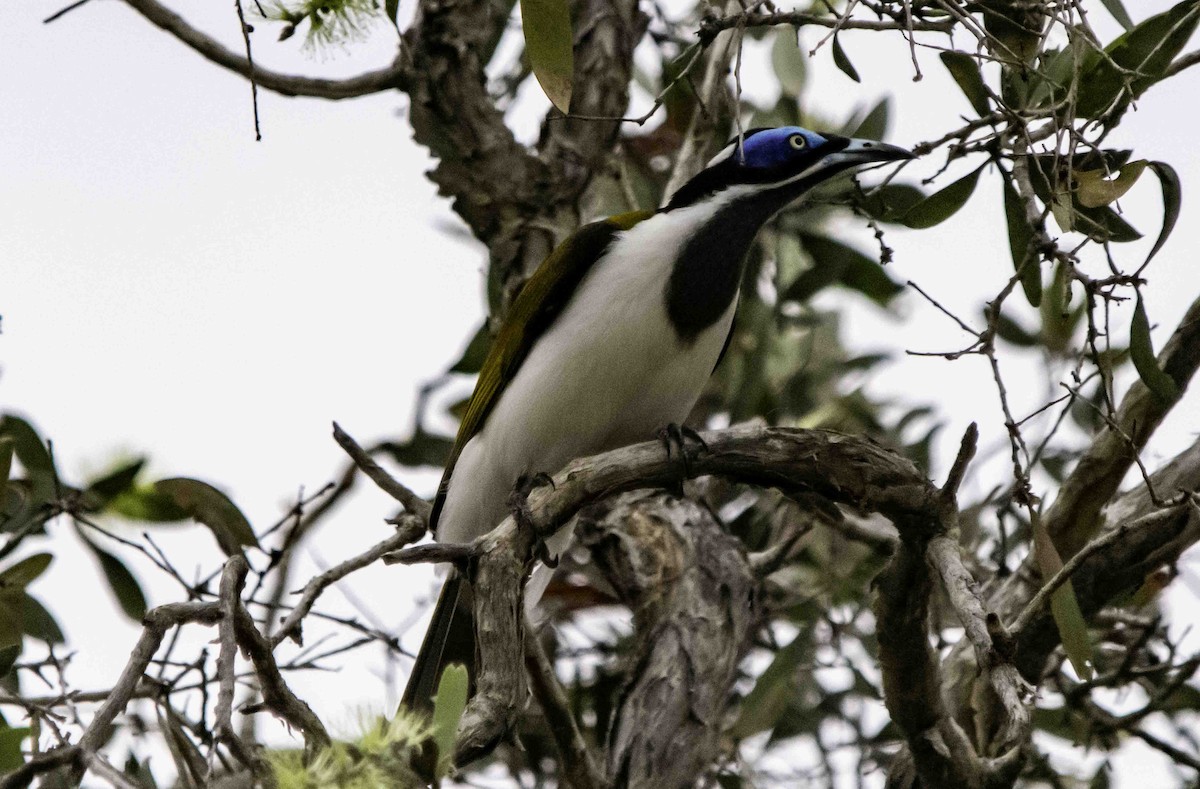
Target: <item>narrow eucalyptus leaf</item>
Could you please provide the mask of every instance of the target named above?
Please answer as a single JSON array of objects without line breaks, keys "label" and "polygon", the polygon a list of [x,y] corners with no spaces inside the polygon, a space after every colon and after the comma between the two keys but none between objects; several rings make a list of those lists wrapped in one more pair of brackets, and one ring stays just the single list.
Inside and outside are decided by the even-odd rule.
[{"label": "narrow eucalyptus leaf", "polygon": [[1081,205],[1088,207],[1104,206],[1119,199],[1133,186],[1147,167],[1148,161],[1139,160],[1125,165],[1114,178],[1108,178],[1109,173],[1102,169],[1082,171],[1075,171],[1074,176],[1076,183],[1075,194]]},{"label": "narrow eucalyptus leaf", "polygon": [[53,464],[45,443],[29,422],[22,418],[11,414],[5,414],[0,420],[0,437],[8,437],[13,443],[14,453],[29,474],[53,471]]},{"label": "narrow eucalyptus leaf", "polygon": [[890,113],[890,99],[886,97],[878,102],[848,134],[852,137],[874,140],[883,140],[888,130]]},{"label": "narrow eucalyptus leaf", "polygon": [[100,509],[118,495],[132,488],[137,476],[146,463],[143,457],[123,465],[89,482],[84,492],[90,506]]},{"label": "narrow eucalyptus leaf", "polygon": [[551,102],[562,114],[568,114],[572,95],[573,63],[573,37],[568,3],[564,0],[521,0],[522,25],[525,38],[525,52],[536,79]]},{"label": "narrow eucalyptus leaf", "polygon": [[986,115],[990,111],[989,96],[982,78],[981,70],[976,59],[964,53],[956,51],[948,51],[940,54],[940,58],[945,66],[968,100],[974,110],[981,116]]},{"label": "narrow eucalyptus leaf", "polygon": [[[891,279],[878,262],[859,251],[827,237],[810,234],[801,234],[802,245],[813,258],[814,266],[798,277],[784,297],[802,301],[825,284],[839,283],[865,295],[881,305],[885,305],[896,295],[903,290],[903,286]],[[817,288],[810,287],[824,280]]]},{"label": "narrow eucalyptus leaf", "polygon": [[1032,248],[1033,232],[1027,221],[1023,204],[1011,181],[1007,174],[1004,178],[1004,204],[1010,249],[1015,271],[1020,272],[1022,287],[1028,301],[1034,307],[1040,306],[1042,295],[1042,284],[1040,266],[1035,252]]},{"label": "narrow eucalyptus leaf", "polygon": [[927,197],[918,187],[908,184],[892,183],[875,190],[864,200],[859,203],[859,207],[869,216],[880,221],[899,223],[908,211]]},{"label": "narrow eucalyptus leaf", "polygon": [[21,653],[22,649],[21,644],[13,644],[3,647],[0,651],[0,678],[8,675]]},{"label": "narrow eucalyptus leaf", "polygon": [[1101,2],[1117,22],[1127,31],[1133,28],[1134,24],[1123,4],[1120,0],[1101,0]]},{"label": "narrow eucalyptus leaf", "polygon": [[834,62],[840,70],[855,82],[861,83],[861,79],[856,69],[848,57],[841,45],[839,40],[839,36],[835,34],[832,40],[832,51]]},{"label": "narrow eucalyptus leaf", "polygon": [[[1065,651],[1077,675],[1085,680],[1092,677],[1093,653],[1087,627],[1070,580],[1059,587],[1051,596],[1051,611]],[[1033,522],[1034,546],[1035,557],[1043,583],[1049,580],[1062,569],[1063,565],[1060,555],[1040,518],[1035,516]]]},{"label": "narrow eucalyptus leaf", "polygon": [[24,592],[16,592],[15,599],[22,617],[22,630],[30,636],[51,644],[60,644],[64,642],[65,638],[56,620],[44,606],[41,602]]},{"label": "narrow eucalyptus leaf", "polygon": [[949,218],[965,205],[976,187],[983,166],[929,196],[909,209],[900,219],[901,223],[910,228],[923,229],[935,226]]},{"label": "narrow eucalyptus leaf", "polygon": [[1076,108],[1079,117],[1095,117],[1114,105],[1113,118],[1118,117],[1128,105],[1149,87],[1162,79],[1171,63],[1191,37],[1200,21],[1200,5],[1193,0],[1184,0],[1166,11],[1148,18],[1130,29],[1107,46],[1102,53],[1090,52],[1082,64]]},{"label": "narrow eucalyptus leaf", "polygon": [[189,513],[175,503],[174,499],[159,492],[151,486],[137,486],[115,496],[105,507],[106,513],[119,515],[133,520],[159,524],[183,521],[189,517]]},{"label": "narrow eucalyptus leaf", "polygon": [[449,664],[443,671],[434,700],[434,707],[432,713],[433,739],[438,749],[438,774],[443,775],[452,767],[455,743],[458,725],[466,706],[468,692],[469,678],[467,669],[462,664]]},{"label": "narrow eucalyptus leaf", "polygon": [[119,558],[105,551],[79,530],[79,536],[98,561],[107,581],[123,611],[132,621],[141,622],[147,610],[146,599],[138,581]]},{"label": "narrow eucalyptus leaf", "polygon": [[0,438],[0,505],[5,500],[7,484],[11,475],[12,462],[14,451],[14,446],[13,441],[9,438]]},{"label": "narrow eucalyptus leaf", "polygon": [[248,521],[234,503],[223,493],[207,483],[189,478],[172,478],[155,482],[154,487],[157,492],[170,498],[174,504],[188,513],[192,518],[208,527],[213,533],[223,551],[230,556],[240,553],[242,546],[257,546],[258,542]]},{"label": "narrow eucalyptus leaf", "polygon": [[1181,204],[1181,184],[1178,174],[1172,166],[1164,162],[1158,161],[1153,161],[1148,164],[1159,179],[1161,187],[1163,200],[1163,223],[1159,234],[1143,265],[1148,264],[1164,245],[1174,228],[1180,214]]},{"label": "narrow eucalyptus leaf", "polygon": [[1152,344],[1149,320],[1140,293],[1136,301],[1130,336],[1130,353],[1135,368],[1144,384],[1164,403],[1173,403],[1180,395],[1175,381],[1159,366]]},{"label": "narrow eucalyptus leaf", "polygon": [[49,566],[53,560],[53,555],[49,553],[39,553],[28,557],[11,566],[0,573],[0,590],[23,589],[42,574]]},{"label": "narrow eucalyptus leaf", "polygon": [[26,762],[21,747],[22,742],[30,736],[32,729],[27,727],[0,729],[0,774],[6,774],[19,768]]},{"label": "narrow eucalyptus leaf", "polygon": [[735,739],[742,739],[772,728],[786,710],[788,703],[793,696],[792,687],[796,673],[808,650],[803,631],[790,643],[777,652],[772,662],[759,677],[755,685],[743,700],[737,720],[728,734]]},{"label": "narrow eucalyptus leaf", "polygon": [[796,29],[784,26],[775,31],[772,49],[772,65],[784,94],[793,98],[799,96],[805,86],[807,66],[806,56],[801,50],[798,44]]},{"label": "narrow eucalyptus leaf", "polygon": [[1091,208],[1073,202],[1074,230],[1085,234],[1097,241],[1104,242],[1126,243],[1138,240],[1143,236],[1115,211],[1107,206]]},{"label": "narrow eucalyptus leaf", "polygon": [[1009,343],[1021,347],[1036,347],[1039,343],[1038,338],[1027,330],[1014,320],[1001,313],[997,320],[996,332],[999,337]]},{"label": "narrow eucalyptus leaf", "polygon": [[448,372],[473,374],[479,372],[482,367],[491,344],[491,336],[486,322],[475,332],[458,361],[450,368]]}]

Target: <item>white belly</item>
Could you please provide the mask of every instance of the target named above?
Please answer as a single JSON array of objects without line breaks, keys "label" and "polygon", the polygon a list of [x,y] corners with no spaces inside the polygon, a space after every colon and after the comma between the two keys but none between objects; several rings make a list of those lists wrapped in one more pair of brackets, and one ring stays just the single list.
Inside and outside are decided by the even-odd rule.
[{"label": "white belly", "polygon": [[[737,297],[722,317],[690,342],[681,341],[666,317],[665,290],[677,249],[663,239],[687,237],[678,224],[704,221],[701,211],[683,210],[650,218],[617,238],[606,257],[584,278],[577,293],[545,335],[539,339],[499,399],[479,433],[466,444],[456,464],[439,522],[438,539],[462,543],[490,530],[508,514],[508,497],[521,474],[554,473],[574,458],[654,437],[666,424],[682,422],[690,412],[708,380],[731,325]],[[563,535],[551,549],[561,549],[570,535]]]}]

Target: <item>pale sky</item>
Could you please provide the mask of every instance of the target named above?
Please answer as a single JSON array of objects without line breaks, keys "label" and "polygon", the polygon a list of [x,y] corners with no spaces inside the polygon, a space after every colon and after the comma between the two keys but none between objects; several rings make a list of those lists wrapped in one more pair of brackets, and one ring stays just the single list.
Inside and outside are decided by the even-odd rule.
[{"label": "pale sky", "polygon": [[[116,2],[95,0],[51,25],[40,24],[57,6],[44,3],[0,4],[0,240],[0,408],[25,412],[54,443],[59,465],[73,482],[108,466],[116,454],[149,454],[152,478],[187,474],[224,487],[260,530],[276,519],[303,484],[311,492],[325,483],[344,460],[328,432],[334,418],[363,443],[408,431],[415,388],[450,363],[482,319],[481,246],[445,229],[463,227],[424,175],[431,160],[410,138],[398,92],[336,103],[259,93],[264,141],[254,142],[248,84],[205,61]],[[897,317],[884,315],[846,294],[832,292],[821,304],[852,303],[844,337],[849,346],[898,356],[868,382],[871,392],[938,406],[947,420],[936,480],[968,420],[979,419],[985,451],[1006,446],[993,383],[982,358],[956,362],[905,357],[903,350],[954,350],[968,343],[954,325],[909,293]],[[1150,270],[1146,296],[1159,348],[1200,289],[1195,250],[1200,249],[1200,157],[1195,156],[1200,67],[1148,93],[1108,142],[1175,165],[1184,183],[1184,217]],[[864,79],[858,86],[833,67],[827,48],[814,57],[807,90],[810,105],[837,119],[889,92],[894,95],[891,141],[908,146],[940,135],[968,106],[931,51],[919,53],[926,79],[914,84],[904,46],[881,46],[876,36],[846,33],[840,39]],[[968,208],[933,231],[889,231],[894,278],[912,278],[958,313],[971,318],[1012,272],[995,179],[985,175]],[[52,528],[55,565],[30,590],[50,603],[78,655],[70,670],[75,687],[94,690],[112,682],[138,631],[120,616],[90,558],[79,553],[65,523]],[[377,651],[338,673],[297,677],[296,688],[328,721],[353,722],[353,707],[390,705],[399,687],[384,693]],[[365,43],[315,59],[299,52],[299,38],[277,45],[270,25],[260,25],[254,56],[268,67],[325,75],[350,74],[387,64],[394,51],[394,33],[381,24]],[[332,564],[385,537],[390,500],[365,489],[320,531],[310,550]],[[390,627],[408,620],[414,597],[429,592],[427,572],[373,567],[348,584]],[[1200,398],[1194,388],[1157,435],[1147,459],[1151,466],[1193,442],[1200,419]],[[1149,173],[1122,202],[1128,217],[1149,239],[1117,249],[1139,261],[1158,231],[1159,191]],[[196,25],[237,49],[241,44],[232,3],[176,5]],[[219,555],[202,529],[160,531],[186,573],[190,561],[213,567]],[[1030,382],[1039,362],[1004,358],[1017,415],[1040,407],[1048,393]],[[154,604],[175,600],[178,591],[136,557],[128,557]],[[544,98],[527,90],[512,116],[524,140],[534,135]],[[749,51],[742,81],[751,97],[772,97],[760,65]],[[432,492],[437,473],[404,471],[401,478],[422,492]],[[1171,5],[1158,0],[1128,4],[1136,19]],[[336,590],[324,598],[325,610],[354,613]],[[1092,21],[1107,36],[1116,28],[1100,11]],[[860,249],[872,250],[870,234],[853,228]],[[940,158],[914,167],[921,177],[935,172]],[[1129,311],[1117,311],[1116,324],[1128,327]]]}]

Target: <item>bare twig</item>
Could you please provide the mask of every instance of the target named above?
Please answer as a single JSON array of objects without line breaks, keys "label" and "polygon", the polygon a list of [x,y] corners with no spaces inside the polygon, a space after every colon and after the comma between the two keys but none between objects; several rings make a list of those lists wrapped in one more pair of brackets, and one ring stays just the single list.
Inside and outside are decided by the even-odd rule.
[{"label": "bare twig", "polygon": [[347,452],[358,467],[379,487],[427,525],[432,508],[430,504],[394,478],[380,466],[335,421],[333,427],[333,435],[338,444]]},{"label": "bare twig", "polygon": [[247,74],[251,87],[252,102],[255,137],[256,141],[262,141],[259,115],[258,94],[258,84],[255,74],[255,70],[249,33],[251,29],[246,22],[241,0],[235,0],[235,7],[245,48],[247,67]]},{"label": "bare twig", "polygon": [[404,547],[420,537],[426,529],[424,522],[414,517],[410,522],[401,526],[395,534],[360,554],[344,561],[311,579],[302,590],[300,599],[269,640],[273,649],[289,637],[302,644],[302,620],[307,616],[315,602],[325,589],[354,572],[370,565],[392,552]]},{"label": "bare twig", "polygon": [[533,693],[544,713],[548,726],[558,748],[564,777],[567,785],[576,789],[604,789],[607,784],[602,773],[597,766],[596,759],[581,734],[574,718],[571,713],[569,701],[555,674],[554,669],[530,623],[526,620],[525,663]]}]

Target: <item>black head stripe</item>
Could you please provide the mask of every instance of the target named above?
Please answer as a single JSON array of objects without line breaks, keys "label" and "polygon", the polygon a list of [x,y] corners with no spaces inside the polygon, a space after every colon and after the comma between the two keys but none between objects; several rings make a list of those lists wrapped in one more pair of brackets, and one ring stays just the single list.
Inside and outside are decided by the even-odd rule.
[{"label": "black head stripe", "polygon": [[[737,152],[700,172],[675,193],[666,207],[667,211],[695,204],[727,188],[735,185],[784,183],[812,167],[828,155],[844,150],[849,144],[849,139],[835,135],[824,135],[827,142],[818,148],[800,151],[783,166],[767,168],[751,168],[740,163]],[[746,131],[744,139],[766,129],[757,128]],[[734,138],[730,144],[736,144],[738,138]],[[818,180],[825,180],[823,175]],[[836,170],[827,173],[832,175]]]}]

